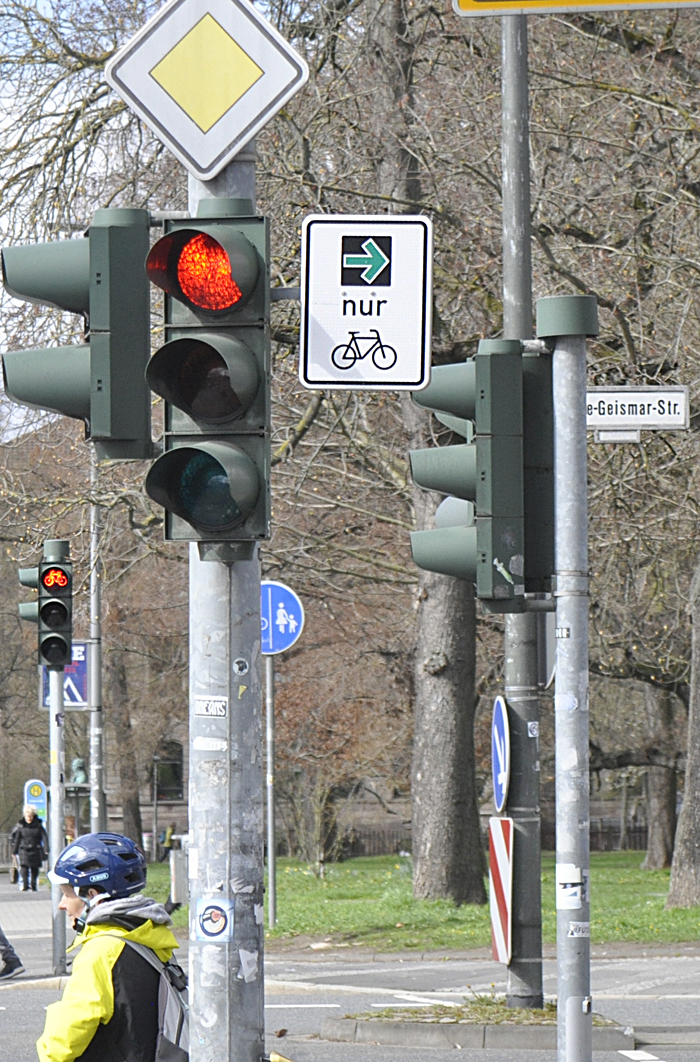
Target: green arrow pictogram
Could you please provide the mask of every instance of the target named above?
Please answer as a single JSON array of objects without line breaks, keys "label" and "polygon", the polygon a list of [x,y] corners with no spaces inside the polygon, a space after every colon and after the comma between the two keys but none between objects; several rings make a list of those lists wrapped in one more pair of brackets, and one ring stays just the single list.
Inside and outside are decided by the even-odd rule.
[{"label": "green arrow pictogram", "polygon": [[343,268],[364,268],[360,278],[369,285],[374,282],[388,264],[390,260],[372,238],[368,238],[361,246],[365,255],[347,254],[343,256]]}]

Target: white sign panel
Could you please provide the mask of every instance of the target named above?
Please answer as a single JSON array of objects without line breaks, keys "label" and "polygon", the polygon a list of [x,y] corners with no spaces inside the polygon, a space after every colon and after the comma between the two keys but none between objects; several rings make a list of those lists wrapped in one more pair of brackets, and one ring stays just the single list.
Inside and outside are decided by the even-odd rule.
[{"label": "white sign panel", "polygon": [[302,250],[300,380],[304,387],[367,390],[420,390],[429,384],[432,295],[432,222],[424,216],[341,216],[321,215],[306,217],[302,229]]},{"label": "white sign panel", "polygon": [[608,387],[590,388],[587,392],[587,429],[592,430],[678,430],[687,429],[689,425],[689,409],[688,388],[683,386],[665,387],[648,386],[644,387]]},{"label": "white sign panel", "polygon": [[170,0],[106,66],[106,79],[138,116],[145,122],[191,173],[202,180],[211,180],[252,137],[272,118],[308,79],[308,66],[270,23],[246,0]]}]

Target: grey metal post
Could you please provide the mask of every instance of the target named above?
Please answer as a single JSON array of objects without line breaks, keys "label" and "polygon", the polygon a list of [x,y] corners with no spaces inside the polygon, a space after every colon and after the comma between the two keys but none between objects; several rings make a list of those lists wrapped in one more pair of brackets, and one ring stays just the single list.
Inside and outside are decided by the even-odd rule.
[{"label": "grey metal post", "polygon": [[276,924],[276,842],[275,817],[275,715],[274,686],[274,655],[265,655],[266,739],[266,785],[267,807],[268,899],[268,924],[272,929]]},{"label": "grey metal post", "polygon": [[[511,741],[511,778],[505,813],[514,820],[513,898],[512,913],[512,956],[508,971],[506,1001],[510,1007],[541,1007],[543,1003],[541,917],[538,652],[537,645],[538,620],[534,613],[505,615],[505,697],[508,705]],[[510,15],[501,18],[502,46],[502,166],[503,212],[503,337],[507,339],[529,339],[532,334],[530,188],[527,15]]]},{"label": "grey metal post", "polygon": [[[100,546],[101,516],[100,507],[93,499],[90,506],[90,618],[88,648],[88,704],[90,724],[90,749],[89,770],[90,792],[90,822],[91,832],[104,832],[107,828],[106,805],[104,786],[104,754],[103,731],[102,690],[101,603],[101,569]],[[97,489],[98,473],[97,460],[93,448],[90,480],[93,497]]]},{"label": "grey metal post", "polygon": [[[65,795],[64,702],[64,674],[62,669],[49,669],[50,750],[50,811],[49,834],[49,864],[52,869],[64,846]],[[51,884],[52,914],[53,974],[58,975],[67,973],[66,956],[66,930],[65,913],[57,907],[63,895],[59,885]]]},{"label": "grey metal post", "polygon": [[153,788],[152,792],[153,798],[153,818],[152,827],[153,831],[152,848],[152,860],[154,863],[158,862],[158,844],[157,840],[158,832],[158,767],[160,760],[159,755],[153,755]]},{"label": "grey metal post", "polygon": [[[210,546],[194,543],[190,546],[190,767],[189,800],[190,828],[189,867],[190,887],[190,1062],[258,1062],[264,1050],[263,944],[264,940],[263,885],[264,864],[262,690],[260,607],[260,559],[257,545],[223,543]],[[255,149],[250,144],[211,183],[189,178],[190,213],[194,214],[200,199],[230,197],[255,201]],[[223,715],[197,715],[199,700],[215,700]]]},{"label": "grey metal post", "polygon": [[594,297],[564,296],[538,300],[537,310],[537,336],[556,338],[553,360],[555,484],[556,662],[555,696],[556,810],[556,885],[558,985],[558,1062],[590,1062],[591,1056],[589,845],[589,747],[588,594],[586,406],[586,335],[597,334],[597,309]]}]

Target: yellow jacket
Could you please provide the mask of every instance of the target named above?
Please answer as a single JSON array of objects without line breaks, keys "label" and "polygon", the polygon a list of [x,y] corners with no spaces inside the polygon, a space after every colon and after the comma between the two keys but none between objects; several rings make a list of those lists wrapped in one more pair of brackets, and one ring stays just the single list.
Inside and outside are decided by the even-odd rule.
[{"label": "yellow jacket", "polygon": [[[150,919],[131,930],[107,923],[88,925],[69,950],[82,946],[81,950],[74,960],[72,974],[66,986],[62,999],[48,1007],[44,1031],[36,1045],[40,1062],[71,1062],[83,1056],[94,1038],[100,1024],[105,1025],[113,1018],[115,1001],[114,988],[114,967],[126,946],[118,936],[148,946],[165,963],[179,944],[166,924],[154,924]],[[132,991],[138,993],[139,985],[132,985]]]}]

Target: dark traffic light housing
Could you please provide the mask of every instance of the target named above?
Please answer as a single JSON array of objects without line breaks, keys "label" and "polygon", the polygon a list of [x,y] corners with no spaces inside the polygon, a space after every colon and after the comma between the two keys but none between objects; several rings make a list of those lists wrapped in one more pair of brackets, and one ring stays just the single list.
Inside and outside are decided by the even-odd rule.
[{"label": "dark traffic light housing", "polygon": [[16,403],[82,420],[98,457],[117,460],[150,458],[152,452],[150,418],[150,395],[143,376],[150,352],[149,286],[141,265],[148,251],[150,216],[146,209],[98,209],[84,238],[3,248],[1,255],[4,286],[11,296],[28,302],[49,306],[85,316],[87,345],[5,352],[2,358],[6,394]]},{"label": "dark traffic light housing", "polygon": [[436,529],[415,532],[410,536],[414,561],[419,567],[475,582],[478,595],[490,611],[523,611],[526,593],[550,591],[554,562],[553,525],[553,433],[550,355],[545,350],[524,353],[520,340],[481,341],[476,356],[466,362],[433,368],[430,386],[412,396],[416,403],[432,411],[438,419],[466,442],[410,452],[413,481],[424,488],[448,495],[436,512]]},{"label": "dark traffic light housing", "polygon": [[267,219],[252,214],[252,205],[246,200],[201,200],[196,219],[167,222],[165,235],[152,247],[145,264],[148,278],[165,291],[165,343],[154,354],[145,373],[149,387],[165,400],[165,452],[153,463],[146,480],[146,493],[165,509],[165,539],[213,542],[250,542],[270,536],[269,233]]},{"label": "dark traffic light housing", "polygon": [[38,599],[33,602],[19,604],[20,619],[38,623],[38,663],[51,669],[62,669],[72,662],[72,604],[73,582],[72,563],[69,556],[69,543],[64,540],[47,540],[44,544],[44,552],[38,567],[19,570],[19,579],[21,584],[38,590]]}]

